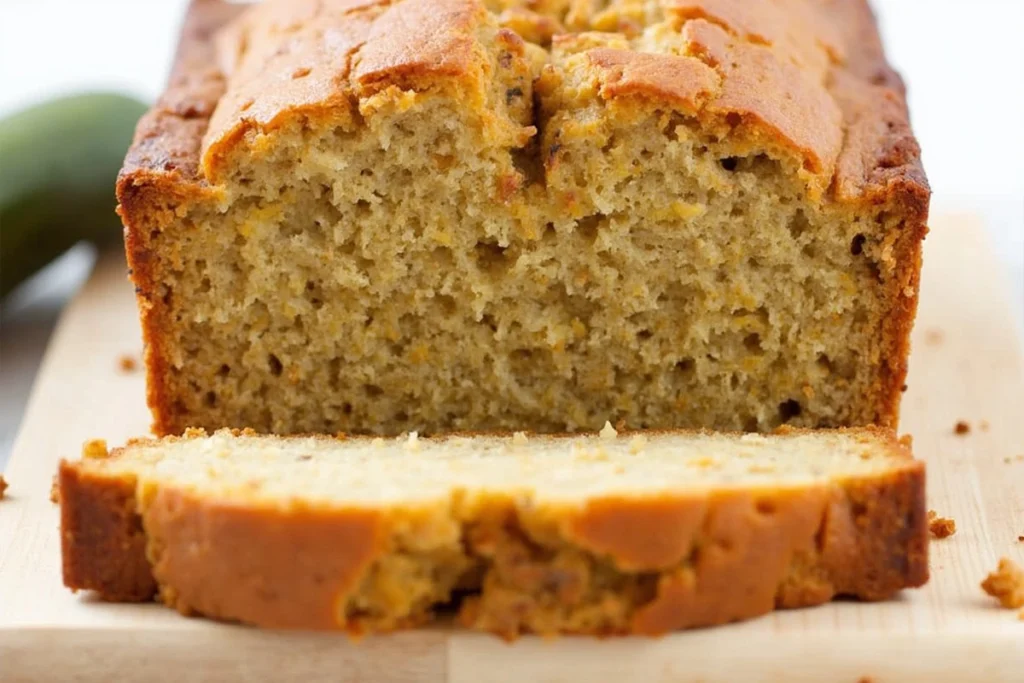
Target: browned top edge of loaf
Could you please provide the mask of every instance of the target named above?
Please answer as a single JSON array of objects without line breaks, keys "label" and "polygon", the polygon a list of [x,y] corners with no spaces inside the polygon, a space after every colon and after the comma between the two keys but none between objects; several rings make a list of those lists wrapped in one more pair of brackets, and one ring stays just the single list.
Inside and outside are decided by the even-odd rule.
[{"label": "browned top edge of loaf", "polygon": [[[885,58],[876,24],[866,0],[841,0],[738,3],[734,0],[664,0],[665,10],[690,23],[683,28],[696,36],[697,50],[734,47],[741,57],[744,50],[769,50],[784,71],[825,70],[820,87],[829,103],[841,113],[842,124],[818,118],[812,102],[806,111],[777,112],[785,99],[809,99],[813,88],[793,87],[787,92],[739,81],[729,95],[730,107],[783,146],[795,146],[806,151],[808,164],[831,175],[831,196],[835,201],[880,203],[900,195],[908,214],[924,220],[929,192],[918,147],[909,124],[904,84]],[[180,198],[207,185],[200,167],[204,144],[227,144],[246,126],[268,122],[281,114],[308,112],[311,105],[329,105],[354,83],[377,90],[391,83],[407,87],[411,79],[445,79],[465,75],[471,64],[466,38],[482,9],[472,0],[409,0],[387,8],[377,18],[367,19],[362,11],[383,4],[383,0],[333,0],[339,11],[348,12],[334,22],[350,58],[359,48],[358,63],[312,50],[295,58],[307,68],[327,68],[338,85],[331,92],[320,79],[300,78],[301,88],[274,80],[247,82],[244,93],[228,91],[213,37],[216,32],[240,13],[241,7],[216,0],[194,0],[189,8],[168,87],[150,112],[142,120],[122,171],[118,189],[122,205],[131,204],[126,192],[132,184],[160,182],[171,196]],[[697,72],[641,65],[643,78],[625,68],[634,60],[650,60],[653,56],[598,49],[592,58],[596,69],[613,69],[611,93],[643,92],[657,104],[658,95],[689,87],[676,81]],[[430,21],[430,39],[395,34],[394,25],[413,26]],[[300,1],[288,15],[273,20],[302,22],[310,3]],[[828,56],[830,65],[812,64],[812,50]],[[787,119],[781,131],[768,123]],[[661,55],[655,61],[687,58]]]},{"label": "browned top edge of loaf", "polygon": [[[924,494],[924,463],[912,459],[908,443],[886,429],[845,430],[846,434],[865,438],[907,460],[898,467],[842,482],[840,490],[819,488],[721,492],[717,494],[672,493],[638,499],[608,495],[564,519],[565,539],[630,571],[663,571],[656,597],[637,611],[630,632],[656,634],[687,627],[717,624],[770,611],[774,607],[817,605],[841,594],[876,600],[927,582],[927,523]],[[63,568],[65,585],[75,590],[92,590],[109,600],[134,601],[150,599],[164,585],[163,599],[179,609],[269,627],[335,629],[351,626],[338,621],[339,607],[370,563],[387,552],[386,512],[293,505],[286,510],[265,505],[230,505],[164,486],[151,499],[144,528],[136,509],[133,478],[90,471],[86,461],[60,463]],[[692,576],[672,569],[697,545],[724,538],[740,541],[734,555],[711,553],[694,561]],[[147,556],[146,533],[159,532],[162,546]],[[260,585],[268,576],[275,581],[276,598],[268,602]],[[199,430],[171,440],[203,437]],[[197,545],[206,549],[200,557],[188,549]],[[767,518],[741,512],[755,507]],[[323,581],[325,568],[336,581]],[[782,436],[804,433],[787,429]]]}]

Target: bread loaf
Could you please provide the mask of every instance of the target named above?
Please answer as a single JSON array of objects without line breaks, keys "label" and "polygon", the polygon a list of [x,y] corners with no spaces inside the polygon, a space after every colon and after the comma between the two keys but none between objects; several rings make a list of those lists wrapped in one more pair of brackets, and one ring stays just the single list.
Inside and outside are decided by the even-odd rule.
[{"label": "bread loaf", "polygon": [[916,299],[929,193],[908,121],[902,82],[886,62],[865,0],[613,0],[606,2],[491,0],[272,0],[244,10],[213,0],[196,0],[190,11],[170,85],[140,125],[117,188],[147,346],[148,394],[158,434],[179,433],[187,427],[249,427],[265,432],[434,433],[446,430],[595,430],[608,418],[634,429],[690,427],[766,431],[784,423],[807,427],[896,425]]}]

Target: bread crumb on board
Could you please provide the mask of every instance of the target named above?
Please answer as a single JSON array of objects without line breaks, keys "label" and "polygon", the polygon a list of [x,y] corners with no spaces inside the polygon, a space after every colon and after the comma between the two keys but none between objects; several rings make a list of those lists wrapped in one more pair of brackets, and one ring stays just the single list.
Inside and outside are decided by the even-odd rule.
[{"label": "bread crumb on board", "polygon": [[118,368],[123,373],[134,373],[138,368],[138,362],[134,356],[130,354],[121,354],[118,359]]},{"label": "bread crumb on board", "polygon": [[55,504],[59,504],[59,477],[55,474],[52,479],[51,484],[49,496],[50,501]]},{"label": "bread crumb on board", "polygon": [[[1000,559],[997,569],[989,574],[981,584],[981,588],[989,595],[996,598],[1004,608],[1013,609],[1024,607],[1024,569],[1008,558],[1004,557]],[[1019,616],[1024,620],[1024,610],[1021,610]]]},{"label": "bread crumb on board", "polygon": [[971,430],[970,425],[966,421],[960,420],[955,424],[954,431],[955,435],[965,435],[969,434]]},{"label": "bread crumb on board", "polygon": [[979,429],[984,432],[989,431],[990,427],[990,423],[986,420],[979,420]]},{"label": "bread crumb on board", "polygon": [[950,518],[941,517],[933,510],[928,510],[927,517],[930,532],[932,536],[938,539],[944,539],[956,533],[956,521]]},{"label": "bread crumb on board", "polygon": [[4,500],[5,492],[8,487],[7,481],[5,479],[3,475],[0,475],[0,500]]}]

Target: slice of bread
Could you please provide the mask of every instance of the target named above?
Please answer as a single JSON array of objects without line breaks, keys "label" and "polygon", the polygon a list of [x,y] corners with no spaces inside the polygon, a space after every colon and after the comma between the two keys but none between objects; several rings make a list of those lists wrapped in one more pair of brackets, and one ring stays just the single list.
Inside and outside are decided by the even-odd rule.
[{"label": "slice of bread", "polygon": [[753,617],[780,608],[815,605],[841,594],[874,601],[927,581],[927,524],[924,495],[924,467],[891,432],[875,429],[810,432],[791,430],[766,436],[677,432],[617,434],[608,425],[602,433],[583,436],[455,436],[421,440],[414,434],[396,439],[257,436],[246,432],[188,433],[185,437],[134,441],[109,453],[102,443],[88,444],[82,461],[61,463],[60,491],[64,579],[67,587],[97,591],[105,600],[142,601],[156,596],[181,611],[269,627],[384,631],[423,624],[443,610],[456,609],[463,625],[511,637],[521,633],[653,634]]}]

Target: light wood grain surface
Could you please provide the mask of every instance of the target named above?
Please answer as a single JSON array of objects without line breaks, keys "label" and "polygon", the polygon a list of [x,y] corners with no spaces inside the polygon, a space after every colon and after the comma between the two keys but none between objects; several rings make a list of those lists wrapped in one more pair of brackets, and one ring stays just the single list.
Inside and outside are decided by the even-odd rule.
[{"label": "light wood grain surface", "polygon": [[[366,639],[355,644],[336,634],[276,633],[182,617],[157,605],[108,605],[68,591],[61,586],[57,510],[47,497],[59,458],[76,456],[83,439],[102,436],[113,444],[147,431],[143,375],[119,371],[118,357],[141,351],[132,295],[118,256],[108,255],[62,319],[40,373],[6,474],[11,487],[0,505],[0,681],[73,680],[221,681],[225,680],[378,681],[850,681],[1024,681],[1024,622],[983,594],[978,584],[1002,555],[1024,563],[1024,429],[1024,356],[1001,273],[977,221],[953,217],[935,221],[926,245],[925,275],[902,428],[914,436],[915,452],[928,463],[929,507],[957,520],[957,535],[931,545],[932,580],[926,587],[881,605],[840,602],[818,608],[778,613],[741,624],[650,639],[522,639],[511,645],[491,637],[442,628]],[[969,435],[955,436],[954,425],[962,419],[972,426]]]}]

